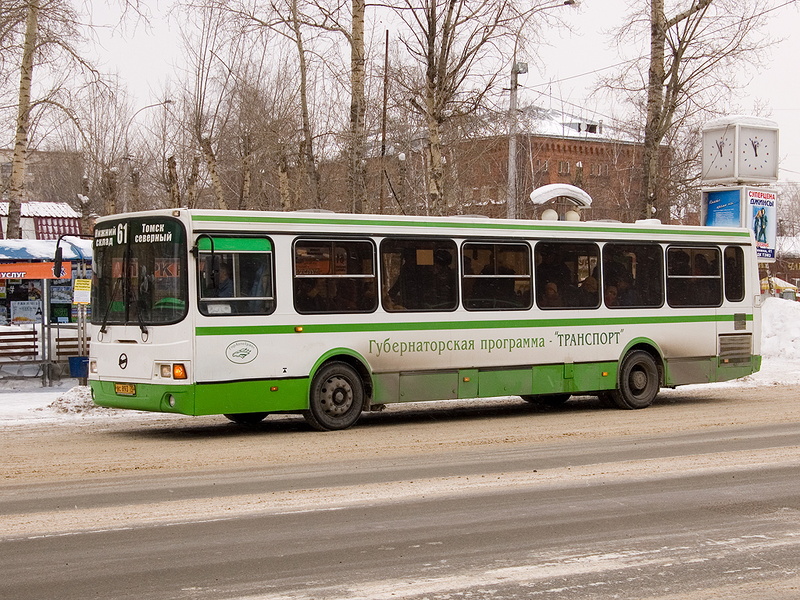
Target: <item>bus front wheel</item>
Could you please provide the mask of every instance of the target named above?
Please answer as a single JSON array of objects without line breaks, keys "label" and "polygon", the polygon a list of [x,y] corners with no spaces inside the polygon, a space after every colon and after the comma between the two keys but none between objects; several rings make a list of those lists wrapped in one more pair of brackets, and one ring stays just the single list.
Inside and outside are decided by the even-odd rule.
[{"label": "bus front wheel", "polygon": [[315,375],[310,386],[309,401],[309,409],[304,411],[303,415],[307,422],[315,429],[322,431],[341,430],[352,426],[359,418],[363,407],[364,393],[362,381],[358,373],[349,365],[343,362],[332,362],[322,367]]},{"label": "bus front wheel", "polygon": [[651,354],[642,350],[635,350],[625,357],[620,368],[619,376],[618,389],[608,392],[608,397],[616,407],[623,409],[638,409],[645,408],[651,405],[660,390],[660,374],[658,365]]}]

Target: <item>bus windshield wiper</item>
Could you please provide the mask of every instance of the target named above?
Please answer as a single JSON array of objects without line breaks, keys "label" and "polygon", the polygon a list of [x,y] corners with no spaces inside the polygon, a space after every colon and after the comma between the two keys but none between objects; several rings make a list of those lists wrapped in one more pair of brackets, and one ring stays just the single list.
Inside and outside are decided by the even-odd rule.
[{"label": "bus windshield wiper", "polygon": [[108,331],[106,329],[112,305],[113,305],[116,292],[117,292],[118,288],[121,283],[123,278],[121,277],[115,280],[109,300],[104,313],[99,332],[104,334]]},{"label": "bus windshield wiper", "polygon": [[148,330],[144,322],[142,315],[142,307],[146,308],[146,304],[140,298],[138,302],[136,307],[137,319],[140,330],[143,335],[148,335]]}]

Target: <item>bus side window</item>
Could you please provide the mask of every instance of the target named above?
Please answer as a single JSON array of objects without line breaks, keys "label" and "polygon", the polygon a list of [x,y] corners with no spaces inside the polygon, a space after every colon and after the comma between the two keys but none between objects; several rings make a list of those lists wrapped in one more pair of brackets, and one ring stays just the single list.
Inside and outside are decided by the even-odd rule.
[{"label": "bus side window", "polygon": [[445,311],[454,310],[458,303],[457,280],[457,251],[455,243],[451,240],[434,238],[430,239],[401,239],[385,239],[381,246],[382,279],[381,286],[382,303],[386,310],[392,312],[417,311]]},{"label": "bus side window", "polygon": [[373,312],[377,306],[377,280],[375,268],[374,249],[372,242],[364,240],[300,240],[295,241],[294,256],[294,305],[297,312],[303,314]]},{"label": "bus side window", "polygon": [[536,277],[536,295],[537,305],[541,308],[595,308],[599,306],[599,292],[595,274],[599,260],[599,247],[592,243],[542,242],[536,243],[534,254]]},{"label": "bus side window", "polygon": [[519,310],[531,308],[531,287],[530,248],[527,244],[515,243],[465,243],[462,249],[463,272],[462,277],[462,290],[464,306],[467,310]]},{"label": "bus side window", "polygon": [[607,303],[611,308],[634,307],[642,308],[653,307],[660,307],[663,303],[663,252],[660,246],[653,244],[632,244],[606,243],[603,249],[603,283],[605,291],[613,288],[616,295],[613,303]]},{"label": "bus side window", "polygon": [[744,254],[741,247],[733,246],[725,248],[724,271],[725,297],[730,302],[738,302],[744,300],[744,285],[745,279],[744,272]]},{"label": "bus side window", "polygon": [[220,245],[255,245],[258,251],[248,252],[242,251],[226,252],[216,251],[212,254],[203,250],[198,257],[198,273],[199,305],[200,313],[208,316],[227,315],[254,315],[269,314],[274,311],[273,276],[271,243],[265,239],[245,238],[232,240],[219,238],[216,243]]},{"label": "bus side window", "polygon": [[667,275],[667,300],[670,306],[681,307],[715,307],[720,305],[722,300],[722,282],[718,248],[706,247],[672,247],[668,249],[667,260],[668,264]]}]

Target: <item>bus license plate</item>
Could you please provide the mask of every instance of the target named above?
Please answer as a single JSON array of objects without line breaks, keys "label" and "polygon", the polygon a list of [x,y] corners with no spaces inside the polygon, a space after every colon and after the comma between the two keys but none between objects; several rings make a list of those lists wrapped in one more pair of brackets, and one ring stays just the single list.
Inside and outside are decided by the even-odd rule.
[{"label": "bus license plate", "polygon": [[117,395],[136,396],[136,388],[135,384],[123,383],[115,383],[115,391]]}]

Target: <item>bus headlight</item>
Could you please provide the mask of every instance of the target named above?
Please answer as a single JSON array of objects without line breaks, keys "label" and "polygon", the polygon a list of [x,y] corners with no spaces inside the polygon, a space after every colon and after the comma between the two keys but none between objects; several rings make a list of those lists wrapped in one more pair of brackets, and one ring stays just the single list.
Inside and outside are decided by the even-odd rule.
[{"label": "bus headlight", "polygon": [[97,366],[97,361],[92,359],[89,363],[89,371],[95,375],[98,371]]},{"label": "bus headlight", "polygon": [[156,374],[162,379],[186,380],[188,377],[188,373],[184,363],[157,363],[156,368]]}]

